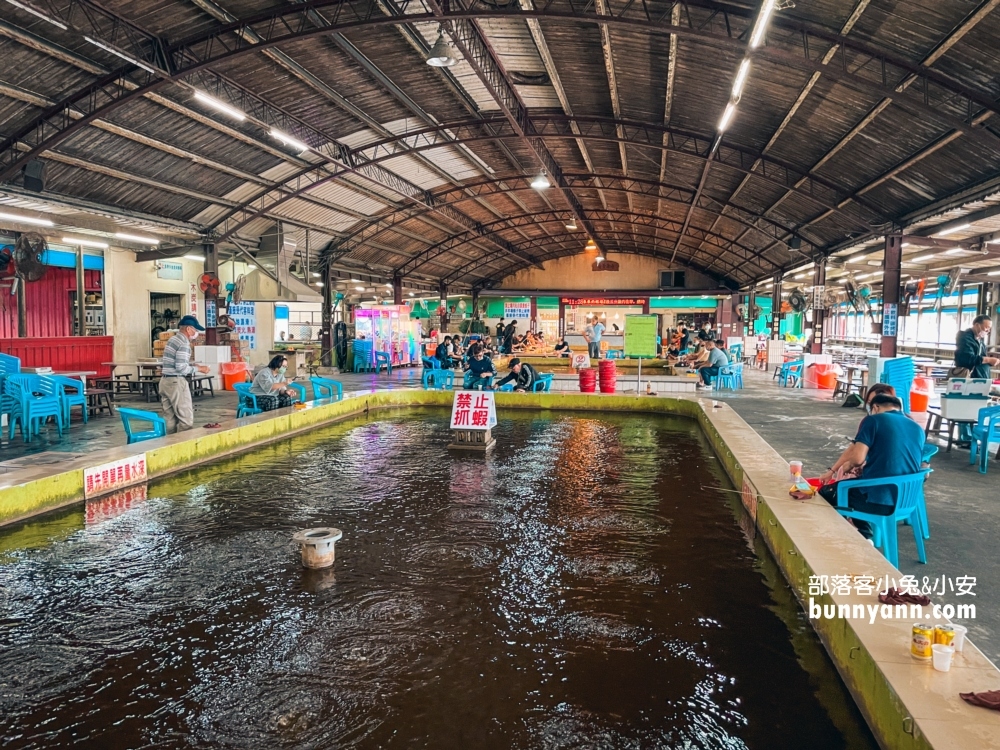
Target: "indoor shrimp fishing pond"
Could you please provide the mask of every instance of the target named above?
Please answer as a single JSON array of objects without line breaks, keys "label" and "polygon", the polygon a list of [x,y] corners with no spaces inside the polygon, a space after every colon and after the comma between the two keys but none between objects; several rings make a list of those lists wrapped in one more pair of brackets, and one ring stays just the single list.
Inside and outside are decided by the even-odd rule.
[{"label": "indoor shrimp fishing pond", "polygon": [[[486,455],[451,451],[447,409],[423,408],[374,412],[152,482],[145,496],[107,506],[101,501],[0,530],[0,742],[6,748],[534,748],[875,749],[875,740],[762,542],[750,542],[740,527],[741,502],[694,420],[663,416],[504,411],[494,432],[499,443]],[[305,570],[292,534],[316,526],[342,529],[332,569]]]}]

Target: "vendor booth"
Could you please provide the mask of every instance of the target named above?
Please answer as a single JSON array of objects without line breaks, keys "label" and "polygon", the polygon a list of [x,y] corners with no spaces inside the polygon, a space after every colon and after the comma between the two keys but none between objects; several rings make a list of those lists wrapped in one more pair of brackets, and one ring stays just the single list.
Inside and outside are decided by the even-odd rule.
[{"label": "vendor booth", "polygon": [[421,328],[418,320],[411,320],[409,305],[381,305],[376,307],[366,307],[355,310],[355,321],[356,339],[373,341],[371,357],[373,365],[375,352],[388,352],[393,366],[407,366],[419,363]]}]

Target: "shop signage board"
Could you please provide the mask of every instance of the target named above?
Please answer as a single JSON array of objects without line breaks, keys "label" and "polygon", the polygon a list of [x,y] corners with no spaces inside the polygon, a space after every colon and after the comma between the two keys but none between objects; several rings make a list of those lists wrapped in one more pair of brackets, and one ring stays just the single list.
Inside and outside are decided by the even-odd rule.
[{"label": "shop signage board", "polygon": [[814,309],[821,310],[826,308],[826,285],[816,285],[812,287],[813,300],[812,305]]},{"label": "shop signage board", "polygon": [[562,304],[573,306],[601,307],[612,306],[640,306],[644,305],[646,300],[641,298],[564,298],[560,300]]},{"label": "shop signage board", "polygon": [[189,292],[188,296],[189,300],[189,313],[193,315],[197,315],[198,309],[198,289],[195,283],[189,283]]},{"label": "shop signage board", "polygon": [[659,317],[655,315],[625,315],[624,353],[626,358],[655,358],[657,354],[657,341]]},{"label": "shop signage board", "polygon": [[183,264],[175,261],[159,261],[157,265],[157,278],[167,280],[183,280]]},{"label": "shop signage board", "polygon": [[251,350],[256,350],[256,312],[254,301],[229,304],[228,315],[235,325],[234,331],[239,337],[239,341],[247,341]]},{"label": "shop signage board", "polygon": [[451,430],[488,430],[497,425],[494,392],[490,391],[456,391],[454,395],[453,406],[451,418]]},{"label": "shop signage board", "polygon": [[147,481],[146,453],[142,453],[122,459],[88,468],[84,470],[84,482],[85,500]]},{"label": "shop signage board", "polygon": [[505,319],[519,319],[528,320],[530,316],[531,305],[530,302],[513,302],[505,301],[504,306],[504,315]]},{"label": "shop signage board", "polygon": [[882,335],[889,337],[897,336],[898,316],[898,305],[894,303],[885,303],[883,306],[883,318]]},{"label": "shop signage board", "polygon": [[217,326],[216,305],[216,301],[213,299],[205,299],[206,317],[206,322],[205,324],[207,328],[213,328]]}]

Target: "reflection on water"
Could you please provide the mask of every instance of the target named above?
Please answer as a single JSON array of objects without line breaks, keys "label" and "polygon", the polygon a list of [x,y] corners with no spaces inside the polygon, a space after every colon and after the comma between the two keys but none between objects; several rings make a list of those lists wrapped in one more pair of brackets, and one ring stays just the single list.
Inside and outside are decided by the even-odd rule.
[{"label": "reflection on water", "polygon": [[[500,446],[487,457],[449,453],[446,413],[427,411],[350,422],[153,484],[146,498],[110,513],[55,520],[47,541],[42,524],[0,535],[0,709],[5,747],[431,748],[859,748],[875,747],[829,666],[811,643],[794,647],[786,622],[795,622],[794,603],[771,594],[760,565],[739,531],[728,495],[711,489],[725,482],[693,422],[651,417],[580,418],[520,415],[502,420],[495,432]],[[333,570],[303,571],[290,535],[310,525],[344,529]]]}]

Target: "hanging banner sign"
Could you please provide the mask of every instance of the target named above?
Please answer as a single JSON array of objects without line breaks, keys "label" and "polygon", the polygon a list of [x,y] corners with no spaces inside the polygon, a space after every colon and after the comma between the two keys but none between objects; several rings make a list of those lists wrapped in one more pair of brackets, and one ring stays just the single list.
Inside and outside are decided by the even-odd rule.
[{"label": "hanging banner sign", "polygon": [[239,337],[239,341],[247,341],[251,350],[256,350],[256,314],[254,302],[230,303],[228,310],[229,319],[236,325],[234,331]]},{"label": "hanging banner sign", "polygon": [[626,358],[653,358],[657,356],[658,315],[625,315],[625,324],[624,351]]},{"label": "hanging banner sign", "polygon": [[189,288],[189,312],[193,315],[197,315],[198,309],[198,290],[195,283],[190,283]]},{"label": "hanging banner sign", "polygon": [[206,315],[206,328],[214,328],[217,326],[216,305],[216,300],[212,299],[205,299]]},{"label": "hanging banner sign", "polygon": [[898,314],[898,305],[894,303],[885,303],[883,307],[882,336],[893,337],[897,336]]},{"label": "hanging banner sign", "polygon": [[521,319],[526,320],[530,318],[530,302],[504,302],[504,317],[507,319]]},{"label": "hanging banner sign", "polygon": [[172,261],[159,261],[157,265],[157,278],[167,280],[183,280],[183,263]]},{"label": "hanging banner sign", "polygon": [[142,453],[130,457],[88,468],[84,470],[84,481],[85,499],[98,496],[136,484],[145,483],[147,479],[146,454]]},{"label": "hanging banner sign", "polygon": [[454,393],[453,408],[451,418],[451,429],[474,430],[488,430],[497,424],[494,395],[493,391],[458,391]]}]

